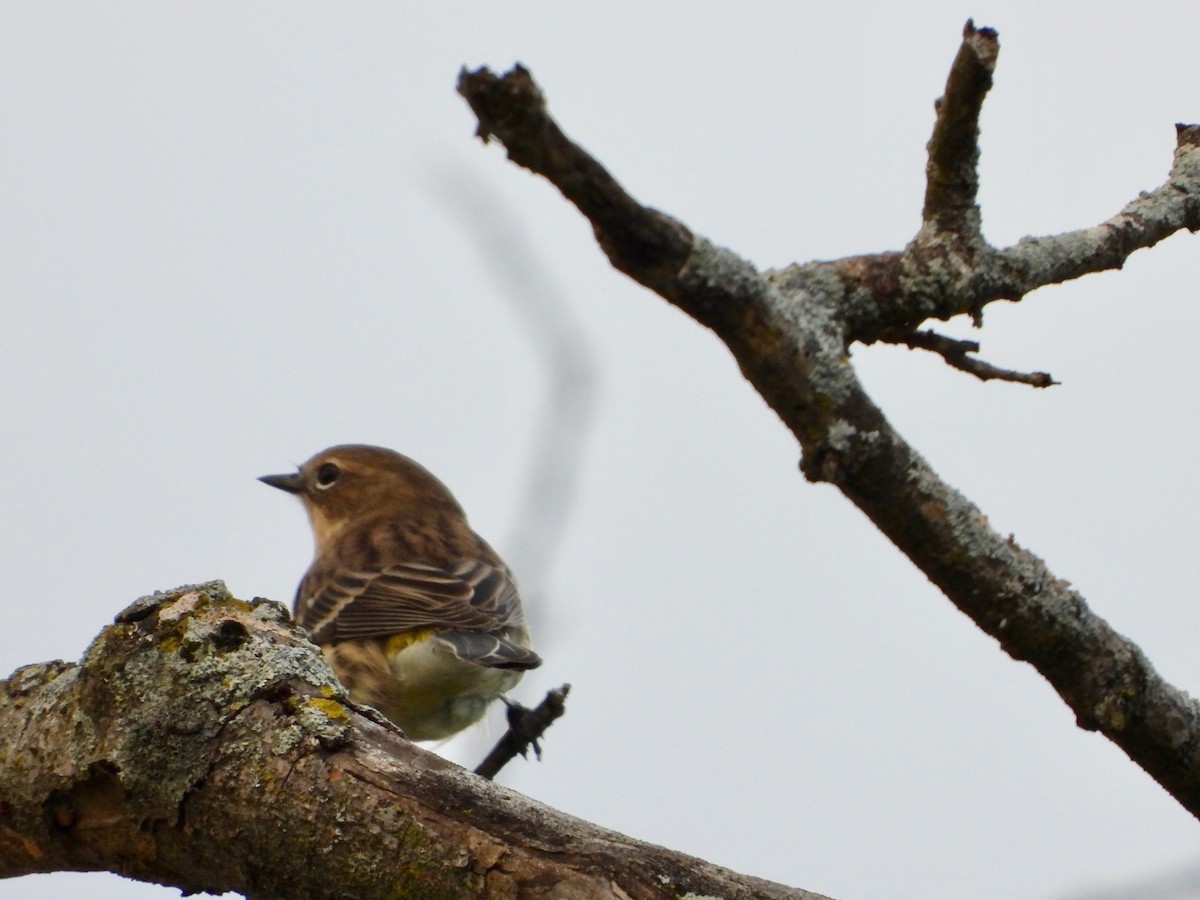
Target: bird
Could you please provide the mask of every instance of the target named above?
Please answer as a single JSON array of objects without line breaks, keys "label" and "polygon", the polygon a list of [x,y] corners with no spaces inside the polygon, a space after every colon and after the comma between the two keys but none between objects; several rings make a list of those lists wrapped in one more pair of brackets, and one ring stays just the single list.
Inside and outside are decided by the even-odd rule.
[{"label": "bird", "polygon": [[322,450],[292,473],[261,476],[258,480],[298,497],[307,512],[314,538],[314,558],[295,591],[294,617],[321,649],[354,703],[374,707],[416,742],[444,739],[479,721],[491,703],[513,689],[525,671],[541,666],[542,659],[532,650],[516,580],[500,557],[469,525],[464,511],[447,487],[419,463],[391,449],[361,444],[344,444]]}]

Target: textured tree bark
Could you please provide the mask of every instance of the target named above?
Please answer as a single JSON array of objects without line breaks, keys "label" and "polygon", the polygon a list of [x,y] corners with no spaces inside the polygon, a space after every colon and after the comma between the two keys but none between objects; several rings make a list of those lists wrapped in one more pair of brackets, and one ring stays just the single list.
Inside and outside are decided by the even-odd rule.
[{"label": "textured tree bark", "polygon": [[1068,583],[1055,577],[1037,556],[992,529],[982,511],[939,477],[891,425],[860,384],[850,358],[850,344],[883,340],[931,350],[981,378],[1003,378],[1043,387],[1054,383],[1047,373],[1012,373],[969,356],[973,346],[918,329],[925,321],[966,314],[980,320],[986,303],[1019,299],[1034,288],[1121,266],[1129,255],[1183,229],[1200,229],[1200,126],[1177,126],[1176,156],[1167,181],[1099,225],[1056,236],[1026,239],[1000,250],[985,242],[977,203],[978,118],[1000,51],[996,32],[968,24],[941,99],[930,144],[922,228],[904,250],[760,272],[728,250],[715,246],[670,216],[637,202],[594,158],[567,137],[548,114],[542,92],[521,65],[500,77],[485,69],[460,73],[459,89],[478,119],[478,136],[503,142],[512,161],[545,177],[587,217],[612,264],[710,328],[729,347],[745,376],[794,434],[802,449],[801,471],[811,480],[833,483],[963,611],[1015,658],[1032,663],[1072,709],[1081,728],[1101,731],[1195,815],[1200,815],[1200,707],[1189,695],[1164,681],[1136,645],[1113,630]]},{"label": "textured tree bark", "polygon": [[505,897],[674,898],[680,895],[810,899],[818,895],[745,876],[578,821],[487,781],[409,743],[393,726],[350,703],[317,649],[273,601],[238,601],[216,582],[143,597],[100,634],[79,664],[57,662],[25,666],[0,685],[0,877],[61,870],[105,870],[190,891],[236,891],[252,898]]}]

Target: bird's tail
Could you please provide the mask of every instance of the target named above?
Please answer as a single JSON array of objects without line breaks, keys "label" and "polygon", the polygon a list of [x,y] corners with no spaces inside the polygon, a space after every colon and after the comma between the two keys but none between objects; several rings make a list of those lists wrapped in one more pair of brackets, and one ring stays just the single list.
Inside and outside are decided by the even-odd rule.
[{"label": "bird's tail", "polygon": [[542,664],[542,659],[531,650],[510,641],[496,633],[462,630],[446,630],[437,632],[436,638],[448,644],[458,657],[467,661],[490,668],[525,670],[536,668]]}]

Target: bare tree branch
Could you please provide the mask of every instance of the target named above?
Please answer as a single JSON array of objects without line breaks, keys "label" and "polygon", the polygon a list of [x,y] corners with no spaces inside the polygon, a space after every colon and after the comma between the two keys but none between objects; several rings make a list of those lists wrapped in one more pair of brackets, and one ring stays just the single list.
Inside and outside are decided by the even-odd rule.
[{"label": "bare tree branch", "polygon": [[504,144],[512,161],[546,178],[591,221],[599,244],[615,267],[655,290],[654,280],[666,288],[691,253],[692,235],[686,228],[666,215],[638,204],[600,164],[568,139],[547,113],[541,92],[524,66],[517,65],[501,79],[485,68],[472,73],[461,71],[458,88],[480,120],[476,134],[486,142],[494,136]]},{"label": "bare tree branch", "polygon": [[951,366],[973,375],[982,381],[999,380],[1027,384],[1040,389],[1059,384],[1049,373],[1041,372],[1026,373],[1001,368],[971,355],[981,350],[978,342],[951,338],[929,330],[924,330],[906,333],[898,330],[893,333],[886,333],[880,338],[883,342],[903,345],[913,349],[924,349],[938,354]]},{"label": "bare tree branch", "polygon": [[923,213],[924,228],[933,233],[948,233],[975,239],[979,237],[981,220],[976,201],[978,186],[978,121],[983,102],[990,87],[999,47],[996,31],[986,28],[977,30],[969,19],[964,29],[962,45],[952,65],[943,97],[936,102],[937,120],[928,147],[927,182]]},{"label": "bare tree branch", "polygon": [[190,891],[236,891],[250,898],[520,897],[675,898],[682,895],[817,900],[817,895],[745,876],[575,820],[487,781],[409,743],[395,728],[349,704],[324,659],[278,603],[237,601],[217,582],[144,597],[101,633],[78,664],[55,662],[24,667],[0,684],[0,877],[63,870],[105,870]]},{"label": "bare tree branch", "polygon": [[[891,328],[915,329],[928,319],[946,320],[961,314],[971,314],[978,324],[983,307],[998,300],[1019,300],[1038,287],[1065,282],[1095,272],[1120,269],[1132,252],[1150,247],[1180,230],[1200,230],[1200,125],[1178,125],[1174,161],[1167,180],[1152,191],[1142,193],[1111,218],[1098,225],[1058,235],[1023,239],[1011,247],[996,250],[982,240],[926,229],[904,250],[792,265],[767,275],[789,294],[809,290],[837,298],[847,342],[873,343]],[[941,223],[946,217],[939,213],[934,220]]]},{"label": "bare tree branch", "polygon": [[488,755],[474,770],[475,774],[492,780],[506,764],[517,756],[526,756],[529,749],[533,748],[537,757],[541,758],[539,740],[550,725],[565,713],[565,701],[571,685],[565,684],[549,691],[537,707],[529,709],[507,700],[510,726]]},{"label": "bare tree branch", "polygon": [[[667,216],[637,203],[597,161],[565,136],[548,115],[543,97],[527,70],[519,66],[502,78],[485,69],[460,74],[459,89],[479,119],[479,135],[501,139],[513,161],[545,176],[586,216],[613,264],[714,331],[727,344],[745,375],[800,441],[805,476],[837,485],[953,602],[1015,658],[1033,664],[1073,710],[1080,727],[1105,733],[1191,812],[1200,816],[1200,705],[1159,676],[1139,648],[1090,610],[1082,597],[1014,539],[997,534],[979,509],[938,477],[921,456],[895,431],[862,388],[845,349],[854,340],[876,341],[890,328],[914,331],[924,320],[977,310],[994,299],[1015,299],[1036,286],[1102,268],[1117,268],[1134,249],[1151,245],[1176,230],[1200,227],[1200,128],[1181,127],[1175,165],[1167,184],[1127,206],[1119,222],[1087,231],[1088,238],[1050,238],[1004,251],[961,255],[962,233],[949,240],[914,241],[902,254],[883,254],[764,273]],[[935,211],[973,197],[973,187],[965,183],[926,204]],[[931,167],[935,172],[973,158],[969,146]],[[993,42],[994,34],[968,29],[966,43]],[[983,97],[980,86],[966,93],[968,110]],[[964,134],[969,127],[945,125],[948,134]],[[956,101],[941,104],[948,117]]]},{"label": "bare tree branch", "polygon": [[1023,239],[1011,247],[999,251],[998,263],[1005,282],[998,290],[1012,297],[997,296],[991,299],[1017,299],[1036,288],[1075,279],[1087,274],[1121,268],[1133,251],[1151,247],[1183,228],[1193,233],[1200,229],[1200,125],[1177,124],[1174,157],[1168,180],[1150,192],[1143,192],[1112,217],[1096,226],[1057,235]]}]

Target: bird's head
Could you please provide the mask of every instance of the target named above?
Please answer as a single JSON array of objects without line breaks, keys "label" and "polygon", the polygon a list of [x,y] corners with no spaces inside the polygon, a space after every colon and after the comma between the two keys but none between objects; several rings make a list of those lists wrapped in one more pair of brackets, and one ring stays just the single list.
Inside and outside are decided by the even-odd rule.
[{"label": "bird's head", "polygon": [[260,476],[259,481],[299,497],[308,513],[318,548],[334,537],[348,524],[378,517],[404,518],[439,512],[450,512],[462,515],[461,508],[447,488],[426,469],[414,461],[389,449],[367,445],[350,444],[335,446],[322,451],[303,463],[296,473]]}]

